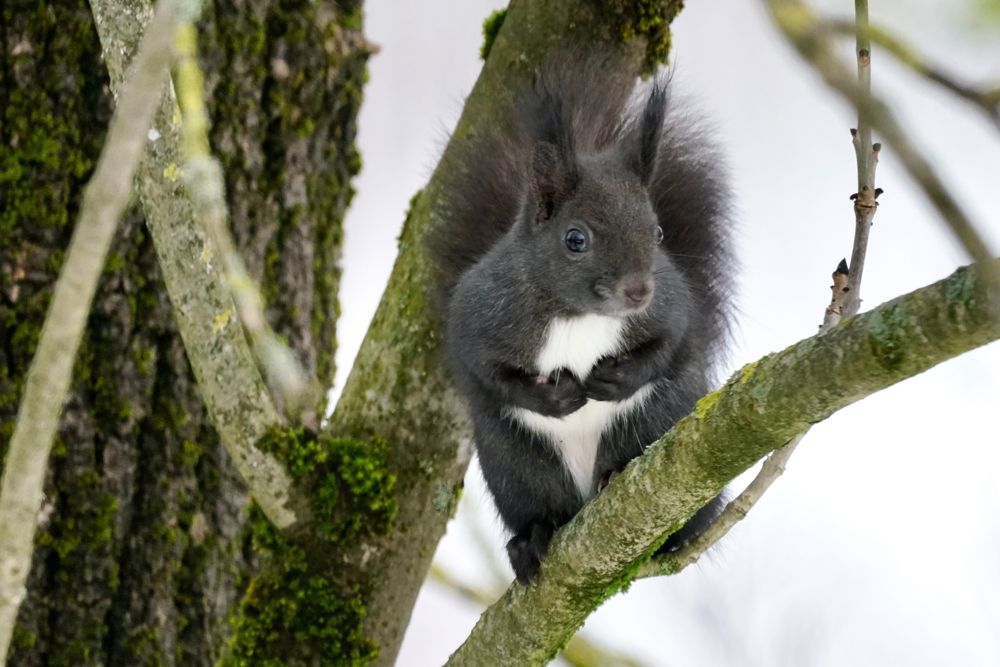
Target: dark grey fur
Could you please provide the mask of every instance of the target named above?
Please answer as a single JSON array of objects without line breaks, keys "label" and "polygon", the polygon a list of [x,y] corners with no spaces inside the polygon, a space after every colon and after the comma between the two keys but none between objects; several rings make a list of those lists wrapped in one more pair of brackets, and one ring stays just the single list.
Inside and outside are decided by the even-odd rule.
[{"label": "dark grey fur", "polygon": [[[495,133],[468,140],[460,151],[449,155],[452,180],[445,185],[445,218],[430,243],[442,272],[447,325],[445,350],[457,382],[470,403],[480,464],[501,516],[513,534],[507,548],[518,579],[525,583],[535,575],[553,532],[579,511],[583,500],[551,445],[506,415],[513,406],[552,416],[570,415],[588,400],[624,400],[649,382],[655,389],[643,408],[618,419],[601,437],[595,468],[595,484],[600,485],[684,416],[708,389],[707,373],[725,332],[729,272],[727,194],[719,161],[685,117],[670,108],[664,79],[650,86],[637,112],[629,109],[630,86],[606,76],[593,62],[572,72],[552,70],[514,103],[513,122],[499,124]],[[559,371],[540,383],[535,363],[549,322],[556,316],[570,317],[589,313],[628,317],[625,354],[600,360],[584,380]],[[667,549],[702,529],[720,509],[718,499],[670,539]],[[590,241],[589,252],[571,253],[564,239],[569,228],[584,230]],[[656,245],[656,225],[663,230],[663,241]]]}]

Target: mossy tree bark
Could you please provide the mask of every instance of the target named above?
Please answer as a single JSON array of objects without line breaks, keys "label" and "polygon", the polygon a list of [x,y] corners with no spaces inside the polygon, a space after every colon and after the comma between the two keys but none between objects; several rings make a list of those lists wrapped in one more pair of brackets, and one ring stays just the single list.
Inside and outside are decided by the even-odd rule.
[{"label": "mossy tree bark", "polygon": [[[235,604],[254,562],[243,533],[248,498],[207,419],[178,336],[142,215],[135,209],[124,219],[98,290],[52,460],[34,562],[11,653],[10,665],[73,665],[214,664],[224,646],[227,614]],[[225,161],[233,230],[250,270],[265,285],[272,324],[324,383],[332,379],[342,217],[351,196],[350,180],[360,165],[353,141],[367,54],[360,32],[360,3],[347,0],[320,6],[301,0],[236,0],[216,4],[203,23],[203,45],[214,124],[213,144]],[[25,0],[4,0],[0,5],[0,286],[0,455],[10,437],[21,388],[86,182],[101,146],[113,103],[90,8],[86,2],[38,3]]]}]

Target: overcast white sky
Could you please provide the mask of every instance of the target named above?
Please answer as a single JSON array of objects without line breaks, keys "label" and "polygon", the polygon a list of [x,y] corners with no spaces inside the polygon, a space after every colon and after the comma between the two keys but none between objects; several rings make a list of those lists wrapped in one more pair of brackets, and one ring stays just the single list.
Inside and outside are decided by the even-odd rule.
[{"label": "overcast white sky", "polygon": [[[813,429],[774,488],[707,561],[674,578],[639,583],[598,610],[585,627],[591,636],[631,652],[651,665],[736,666],[1000,665],[1000,417],[1000,346],[992,344],[851,407]],[[829,298],[830,272],[850,250],[853,217],[848,196],[855,188],[855,165],[848,132],[853,114],[824,88],[773,32],[758,1],[691,1],[675,24],[676,88],[712,121],[729,158],[737,199],[737,248],[741,263],[738,328],[724,377],[737,367],[813,333]],[[367,33],[383,50],[373,58],[359,125],[364,168],[347,225],[338,366],[348,370],[386,281],[407,201],[425,182],[479,69],[480,25],[488,12],[505,4],[494,0],[367,0]],[[972,110],[907,73],[876,50],[873,66],[875,89],[893,101],[894,107],[994,245],[1000,250],[1000,133]],[[885,190],[872,235],[863,293],[867,307],[940,278],[967,261],[887,149],[883,151],[877,184]],[[873,1],[872,19],[907,36],[951,71],[973,81],[1000,81],[1000,24],[986,25],[963,10],[974,2]],[[422,591],[398,665],[439,665],[464,638],[480,611],[431,584]],[[503,562],[501,527],[480,488],[474,464],[461,514],[438,550],[439,561],[468,579],[488,581],[489,556]],[[466,522],[477,522],[495,543],[488,557],[478,549]],[[845,16],[854,10],[849,0],[825,0],[817,5]]]}]

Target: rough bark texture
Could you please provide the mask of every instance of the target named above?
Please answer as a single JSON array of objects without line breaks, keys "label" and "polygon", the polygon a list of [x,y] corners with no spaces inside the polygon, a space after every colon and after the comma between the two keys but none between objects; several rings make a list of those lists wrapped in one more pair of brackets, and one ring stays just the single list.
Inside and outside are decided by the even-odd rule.
[{"label": "rough bark texture", "polygon": [[[224,645],[227,612],[238,599],[250,561],[243,532],[248,498],[208,423],[177,334],[142,216],[134,211],[123,221],[97,295],[56,445],[27,599],[21,610],[10,665],[212,665]],[[204,22],[204,52],[213,104],[215,150],[225,160],[234,231],[251,271],[265,283],[272,323],[323,381],[332,379],[342,214],[351,196],[349,180],[360,164],[353,143],[366,59],[357,2],[314,4],[300,0],[218,2]],[[0,454],[9,439],[21,387],[78,206],[81,191],[98,153],[113,104],[89,7],[83,2],[38,3],[25,0],[0,1],[0,339]]]}]

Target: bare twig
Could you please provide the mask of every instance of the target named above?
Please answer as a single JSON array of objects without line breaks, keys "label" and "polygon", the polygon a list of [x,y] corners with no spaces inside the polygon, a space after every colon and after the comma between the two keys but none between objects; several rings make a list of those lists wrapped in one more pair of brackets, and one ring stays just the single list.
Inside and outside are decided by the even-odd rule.
[{"label": "bare twig", "polygon": [[184,178],[198,217],[213,240],[220,257],[226,281],[232,293],[238,316],[250,338],[255,356],[264,368],[270,387],[278,394],[279,404],[287,413],[315,427],[321,389],[317,381],[307,374],[290,348],[279,339],[266,320],[262,295],[247,270],[228,228],[228,210],[226,205],[224,179],[219,161],[211,154],[208,139],[209,119],[204,100],[203,75],[197,61],[197,33],[193,24],[185,23],[178,27],[175,47],[177,60],[175,81],[178,100],[182,114]]},{"label": "bare twig", "polygon": [[0,664],[4,664],[18,609],[25,594],[25,583],[30,567],[37,516],[44,496],[43,489],[49,454],[71,378],[76,354],[106,255],[122,212],[128,202],[134,174],[168,73],[173,29],[178,20],[180,2],[165,0],[161,1],[140,48],[130,80],[123,89],[97,166],[84,194],[82,208],[27,377],[17,420],[4,465],[0,505]]},{"label": "bare twig", "polygon": [[855,0],[855,17],[858,94],[864,104],[858,108],[858,127],[851,131],[856,158],[858,188],[854,196],[855,230],[851,259],[848,268],[847,284],[841,317],[851,317],[859,311],[861,303],[861,287],[870,231],[877,204],[876,198],[878,194],[875,188],[875,176],[880,145],[872,142],[872,128],[865,109],[871,98],[871,46],[868,34],[869,21],[867,0]]},{"label": "bare twig", "polygon": [[844,311],[844,305],[849,290],[848,285],[848,278],[849,274],[848,267],[846,260],[842,259],[835,270],[832,275],[833,284],[831,286],[831,301],[829,306],[825,309],[823,322],[820,326],[821,331],[827,329],[839,323]]}]

